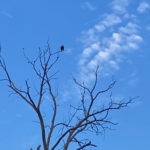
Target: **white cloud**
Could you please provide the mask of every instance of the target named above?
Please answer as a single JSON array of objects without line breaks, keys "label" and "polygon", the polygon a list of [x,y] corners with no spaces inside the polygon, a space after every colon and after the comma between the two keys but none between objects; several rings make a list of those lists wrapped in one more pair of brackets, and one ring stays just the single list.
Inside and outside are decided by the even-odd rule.
[{"label": "white cloud", "polygon": [[110,59],[111,55],[110,55],[109,51],[105,50],[106,51],[98,51],[100,52],[96,55],[95,55],[94,59],[93,59],[86,65],[91,69],[95,69],[97,65],[98,61],[101,65],[101,63],[106,62]]},{"label": "white cloud", "polygon": [[135,42],[133,41],[142,42],[143,41],[142,37],[138,35],[132,34],[134,35],[132,35],[128,37],[127,38],[127,42]]},{"label": "white cloud", "polygon": [[107,14],[103,15],[104,19],[97,24],[93,26],[95,27],[88,29],[87,31],[83,30],[85,31],[82,31],[81,35],[82,33],[82,38],[78,39],[86,46],[88,46],[94,43],[99,42],[99,32],[103,32],[106,28],[107,27],[113,26],[119,23],[121,23],[121,19],[117,16],[114,14]]},{"label": "white cloud", "polygon": [[84,49],[83,54],[85,57],[89,57],[91,55],[92,51],[93,50],[89,47],[88,47]]},{"label": "white cloud", "polygon": [[132,19],[132,21],[136,22],[140,22],[139,21],[135,15],[134,14],[130,14],[126,13],[123,17],[126,19]]},{"label": "white cloud", "polygon": [[126,8],[129,4],[129,0],[114,0],[111,4],[112,8],[116,13],[120,13],[121,14],[126,13]]},{"label": "white cloud", "polygon": [[105,15],[105,19],[99,23],[101,23],[101,24],[107,27],[112,26],[116,24],[121,23],[121,19],[117,16],[114,14],[105,14],[104,17]]},{"label": "white cloud", "polygon": [[[119,63],[123,61],[122,58],[123,60],[122,52],[126,51],[129,52],[133,50],[139,49],[138,44],[143,41],[142,37],[137,34],[140,27],[136,24],[128,21],[127,25],[123,26],[118,29],[118,32],[114,32],[110,37],[105,38],[100,37],[99,33],[103,31],[96,30],[95,26],[102,26],[102,24],[105,28],[104,29],[108,28],[109,26],[113,26],[121,22],[120,18],[113,14],[110,15],[105,15],[105,19],[100,22],[101,23],[94,25],[92,29],[91,27],[89,30],[82,32],[82,37],[80,41],[81,41],[86,44],[81,56],[79,63],[81,70],[82,70],[81,79],[87,80],[87,82],[91,82],[89,81],[94,79],[93,75],[90,74],[91,70],[95,69],[98,63],[100,66],[100,73],[104,75],[108,75],[113,73],[111,72],[119,69]],[[113,20],[110,24],[109,20],[110,21]],[[99,42],[102,41],[101,43]]]},{"label": "white cloud", "polygon": [[150,8],[150,5],[149,4],[145,2],[141,2],[138,8],[137,7],[137,11],[140,13],[142,13],[146,12],[147,9]]},{"label": "white cloud", "polygon": [[88,60],[87,58],[81,58],[79,61],[79,65],[81,65],[81,66],[85,64]]},{"label": "white cloud", "polygon": [[2,11],[2,15],[3,14],[8,17],[12,18],[12,15],[4,11]]},{"label": "white cloud", "polygon": [[130,16],[127,12],[124,16],[124,18],[129,19],[130,17]]},{"label": "white cloud", "polygon": [[[139,22],[136,16],[133,14],[128,13],[126,9],[129,4],[129,0],[115,0],[111,3],[112,9],[113,9],[115,13],[109,14],[104,14],[102,20],[91,28],[87,30],[82,31],[82,35],[80,39],[79,39],[83,44],[84,49],[83,49],[82,53],[79,58],[79,67],[81,71],[79,77],[80,75],[80,81],[84,81],[83,80],[87,82],[87,84],[94,80],[94,76],[91,72],[96,69],[97,64],[99,64],[99,74],[103,76],[107,76],[111,75],[117,70],[121,67],[118,65],[126,59],[126,62],[128,59],[124,56],[125,52],[131,52],[138,49],[140,44],[143,40],[139,33],[140,25],[139,27],[137,23]],[[129,21],[124,25],[122,21]],[[106,34],[102,34],[105,30]],[[130,80],[130,84],[134,83]],[[123,20],[120,17],[120,13],[123,19]],[[119,26],[118,28],[119,24],[121,24],[120,27]],[[119,13],[119,15],[116,14]]]},{"label": "white cloud", "polygon": [[139,48],[136,43],[128,43],[128,47],[134,49],[138,49]]},{"label": "white cloud", "polygon": [[81,35],[82,33],[82,38],[78,39],[85,45],[88,45],[93,44],[93,43],[98,41],[98,36],[94,33],[98,33],[96,32],[97,30],[95,32],[95,28],[92,28],[87,31],[83,30],[85,31],[82,31]]},{"label": "white cloud", "polygon": [[100,49],[100,42],[98,42],[91,44],[90,47],[85,48],[83,51],[83,57],[90,57],[92,53],[96,50],[96,51]]},{"label": "white cloud", "polygon": [[119,69],[118,63],[116,61],[112,60],[109,61],[110,66],[116,69]]},{"label": "white cloud", "polygon": [[131,22],[129,22],[126,27],[122,27],[118,30],[120,30],[120,32],[131,34],[136,33],[138,32],[137,28],[139,28],[139,26]]},{"label": "white cloud", "polygon": [[91,4],[89,2],[85,2],[81,7],[82,9],[87,8],[91,10],[92,11],[93,11],[97,8],[95,7]]},{"label": "white cloud", "polygon": [[105,29],[104,25],[100,24],[96,24],[94,27],[96,31],[97,30],[99,32],[101,32],[105,30]]},{"label": "white cloud", "polygon": [[112,38],[114,43],[120,43],[122,39],[121,38],[120,34],[116,33],[113,33]]},{"label": "white cloud", "polygon": [[100,48],[100,42],[98,42],[93,44],[92,43],[91,48],[95,50],[99,50]]}]

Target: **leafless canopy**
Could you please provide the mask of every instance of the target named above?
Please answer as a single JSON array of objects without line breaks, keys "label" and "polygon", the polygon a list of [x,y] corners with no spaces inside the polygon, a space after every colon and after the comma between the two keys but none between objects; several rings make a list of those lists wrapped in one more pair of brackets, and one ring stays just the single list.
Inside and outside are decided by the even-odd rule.
[{"label": "leafless canopy", "polygon": [[[111,119],[108,119],[108,115],[111,110],[120,109],[128,106],[132,102],[134,98],[130,98],[127,102],[124,101],[116,102],[112,99],[112,95],[110,95],[110,101],[107,106],[102,106],[100,110],[93,110],[92,108],[95,101],[101,93],[107,92],[109,90],[115,85],[116,81],[114,81],[109,85],[107,89],[99,91],[95,94],[94,93],[97,84],[98,72],[99,67],[98,65],[95,71],[95,80],[92,88],[86,87],[84,83],[80,83],[73,77],[74,83],[78,85],[82,89],[81,96],[81,102],[79,106],[75,107],[71,105],[70,106],[74,111],[66,121],[62,122],[56,124],[56,116],[60,114],[57,113],[57,107],[56,96],[52,90],[51,81],[55,76],[58,72],[58,71],[52,74],[49,73],[50,70],[59,59],[59,54],[61,50],[54,53],[51,52],[50,47],[47,41],[47,49],[42,51],[40,48],[38,58],[33,61],[29,60],[29,58],[24,54],[27,60],[32,66],[36,74],[40,79],[40,87],[37,91],[38,99],[38,104],[36,105],[30,92],[30,87],[27,80],[25,81],[26,89],[22,90],[16,87],[14,82],[12,80],[6,66],[5,62],[3,58],[0,53],[0,65],[3,70],[6,74],[6,78],[0,80],[1,81],[8,81],[8,85],[11,90],[20,96],[24,100],[34,109],[38,116],[40,123],[42,135],[44,150],[50,150],[48,149],[54,150],[60,146],[63,141],[63,145],[61,149],[65,150],[69,150],[69,143],[74,142],[78,144],[76,150],[84,150],[87,146],[98,147],[92,143],[90,139],[78,139],[78,135],[84,132],[90,131],[99,134],[103,132],[107,129],[111,129],[109,125],[117,125],[117,123],[112,122]],[[51,111],[53,114],[50,125],[45,125],[43,117],[40,110],[41,103],[44,95],[46,91],[48,91],[53,103],[53,108]],[[54,130],[59,127],[61,131],[54,145],[50,145],[51,138]],[[89,105],[85,104],[85,95],[86,91],[89,95],[90,99]],[[46,138],[45,130],[47,126],[51,129],[50,130]],[[41,70],[39,71],[36,66],[37,61],[41,62],[40,63]],[[78,111],[82,112],[83,116],[82,118],[77,117],[77,113]],[[77,123],[73,125],[70,123],[77,118]],[[57,56],[53,62],[50,62],[52,56]],[[38,145],[37,150],[41,149]]]}]

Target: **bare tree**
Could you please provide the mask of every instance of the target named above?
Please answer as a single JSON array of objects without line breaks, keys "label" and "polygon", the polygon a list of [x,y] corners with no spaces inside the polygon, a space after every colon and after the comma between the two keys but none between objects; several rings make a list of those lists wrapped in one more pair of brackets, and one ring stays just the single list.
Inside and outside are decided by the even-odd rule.
[{"label": "bare tree", "polygon": [[[125,101],[115,102],[112,97],[112,94],[110,94],[110,100],[107,106],[102,105],[101,110],[94,110],[92,109],[95,101],[100,94],[108,91],[115,85],[116,81],[113,81],[106,90],[98,91],[95,95],[94,93],[97,85],[99,65],[94,72],[95,76],[95,80],[91,88],[86,87],[84,83],[80,83],[73,77],[74,83],[78,85],[82,89],[81,94],[81,99],[80,104],[76,107],[70,105],[71,108],[74,109],[74,113],[70,115],[68,119],[62,122],[56,123],[56,115],[60,115],[57,112],[57,107],[56,96],[52,90],[51,79],[55,79],[55,75],[60,71],[58,71],[52,74],[49,73],[50,70],[59,59],[59,53],[62,52],[62,46],[58,52],[52,53],[50,49],[49,42],[47,42],[47,49],[42,51],[40,48],[38,58],[32,61],[24,54],[27,60],[32,66],[36,74],[40,79],[40,87],[37,91],[38,99],[38,104],[36,105],[34,101],[30,91],[30,87],[27,80],[25,80],[26,90],[22,90],[16,87],[14,82],[12,80],[6,66],[5,62],[3,58],[0,53],[0,65],[6,74],[6,78],[0,80],[1,81],[8,81],[8,85],[12,90],[14,92],[18,95],[24,100],[34,109],[38,116],[41,128],[42,135],[42,139],[44,150],[53,150],[58,149],[59,144],[63,141],[63,145],[61,149],[65,150],[69,150],[69,144],[74,141],[78,146],[75,150],[85,150],[85,148],[89,146],[94,147],[98,147],[92,143],[90,139],[87,138],[82,140],[77,137],[79,135],[84,132],[88,132],[89,131],[94,132],[98,135],[103,132],[107,129],[111,129],[109,125],[117,125],[117,123],[112,122],[108,117],[110,111],[123,108],[128,106],[128,104],[132,103],[134,98],[130,98],[126,103]],[[51,125],[45,125],[43,117],[40,108],[42,101],[44,95],[47,91],[52,99],[53,105],[53,110],[52,108],[53,115],[51,119]],[[51,138],[54,131],[58,126],[61,131],[54,145],[50,145]],[[90,97],[89,104],[85,104],[85,95],[86,91]],[[41,62],[40,63],[41,70],[39,71],[36,66],[37,61]],[[45,131],[46,127],[50,128],[47,138]],[[82,112],[83,117],[78,117],[77,112]],[[57,56],[53,62],[50,62],[52,56]],[[70,124],[77,118],[77,123],[73,125]],[[37,150],[40,150],[41,145],[37,146]]]}]

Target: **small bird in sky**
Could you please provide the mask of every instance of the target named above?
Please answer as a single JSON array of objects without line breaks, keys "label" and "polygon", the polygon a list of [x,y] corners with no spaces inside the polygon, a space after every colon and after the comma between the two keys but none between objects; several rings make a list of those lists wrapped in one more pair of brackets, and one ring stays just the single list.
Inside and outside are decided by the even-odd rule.
[{"label": "small bird in sky", "polygon": [[62,53],[63,50],[64,52],[64,45],[63,45],[60,47]]}]

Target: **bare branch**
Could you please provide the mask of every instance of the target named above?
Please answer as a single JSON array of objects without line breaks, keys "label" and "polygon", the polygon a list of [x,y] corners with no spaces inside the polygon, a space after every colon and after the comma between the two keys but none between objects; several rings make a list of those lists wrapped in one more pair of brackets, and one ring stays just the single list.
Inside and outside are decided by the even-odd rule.
[{"label": "bare branch", "polygon": [[[50,47],[48,38],[47,45],[47,49],[43,50],[39,49],[39,53],[37,58],[33,62],[28,58],[23,50],[24,55],[28,62],[32,67],[37,76],[40,80],[40,85],[37,89],[34,83],[34,88],[36,91],[38,98],[38,102],[36,107],[35,101],[31,95],[31,90],[29,85],[28,80],[25,80],[26,89],[24,90],[16,87],[11,78],[6,67],[5,61],[1,55],[1,46],[0,49],[0,65],[6,74],[6,78],[0,80],[1,81],[6,81],[9,83],[8,85],[14,93],[10,94],[17,94],[29,104],[34,109],[38,116],[39,120],[34,122],[40,123],[42,134],[42,138],[44,150],[50,150],[50,143],[54,130],[58,129],[58,134],[57,139],[53,146],[51,146],[51,150],[58,149],[58,144],[63,144],[63,150],[69,150],[69,143],[73,142],[77,143],[79,147],[75,150],[83,150],[89,146],[94,147],[98,147],[88,139],[79,140],[78,137],[80,134],[84,134],[88,132],[92,132],[98,135],[104,133],[107,129],[112,130],[111,125],[118,125],[110,119],[112,118],[108,118],[111,110],[117,110],[126,107],[131,103],[132,103],[134,98],[130,98],[127,102],[123,101],[115,102],[112,96],[112,92],[110,95],[110,100],[105,107],[105,104],[101,105],[100,109],[94,110],[93,111],[93,107],[95,100],[99,98],[97,97],[101,94],[108,91],[114,87],[116,81],[114,81],[104,90],[99,91],[95,94],[93,94],[97,86],[98,82],[98,74],[99,64],[94,72],[95,80],[91,88],[87,87],[84,82],[80,83],[72,76],[74,82],[78,85],[81,90],[81,97],[79,106],[74,106],[70,105],[70,108],[74,110],[74,112],[70,114],[68,119],[65,118],[62,122],[56,123],[55,122],[57,114],[57,107],[58,105],[56,99],[58,95],[53,93],[52,85],[51,83],[52,79],[58,79],[55,77],[59,70],[53,73],[49,72],[59,59],[59,53],[65,50],[63,44],[59,51],[52,53]],[[44,98],[44,94],[48,92],[52,101],[52,112],[51,125],[44,125],[44,119],[45,115],[42,116],[40,109],[40,107]],[[85,92],[90,97],[89,102],[86,104],[85,97]],[[49,129],[47,138],[46,135],[45,130],[48,126]],[[56,57],[54,61],[50,58],[55,55]],[[37,146],[37,150],[40,150],[41,145]],[[71,123],[76,119],[77,120],[76,124]],[[82,113],[82,115],[78,117],[78,112]],[[40,65],[37,70],[37,61]]]}]

